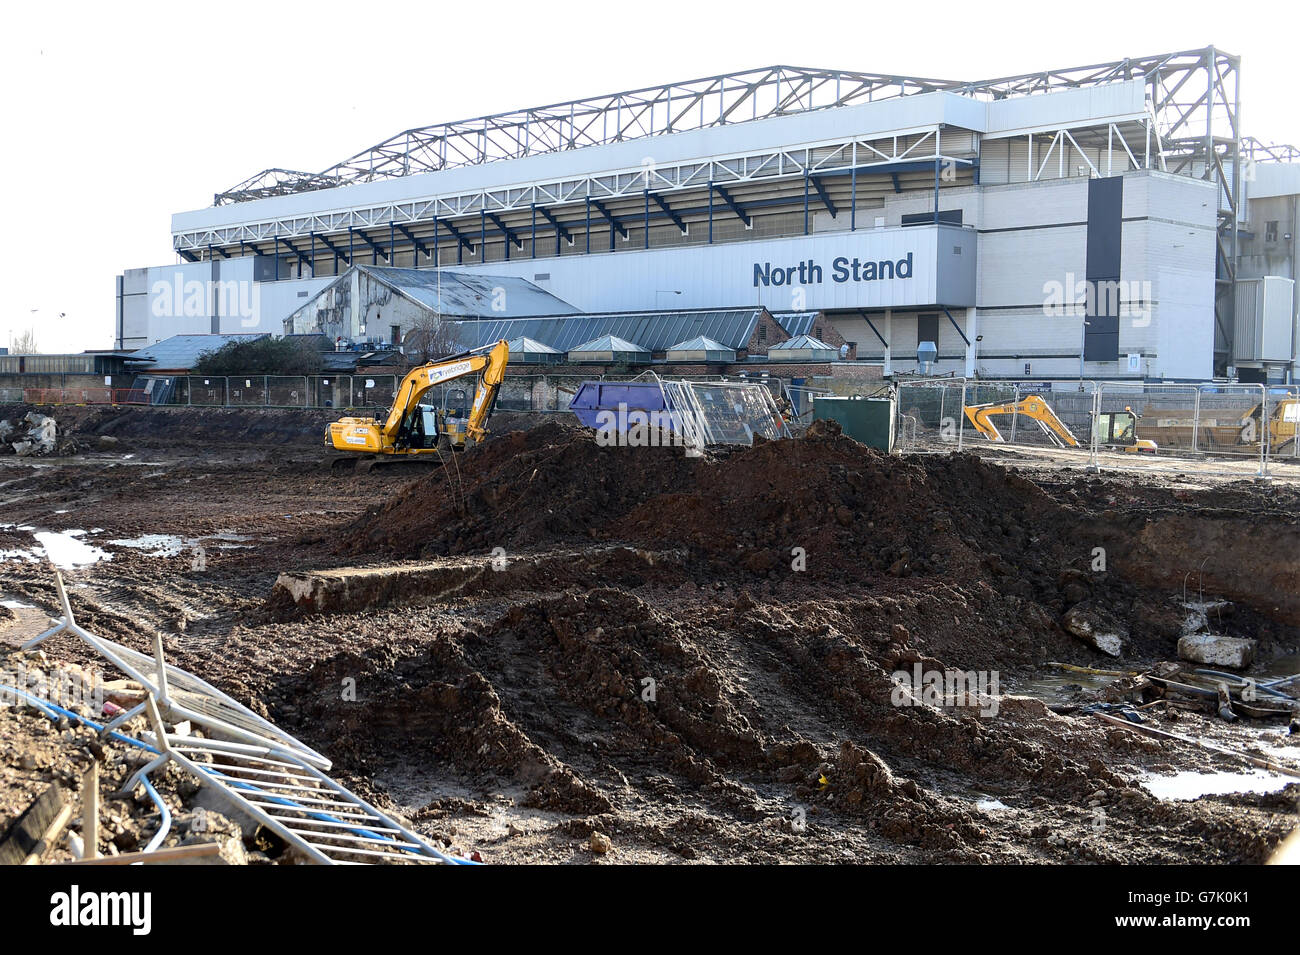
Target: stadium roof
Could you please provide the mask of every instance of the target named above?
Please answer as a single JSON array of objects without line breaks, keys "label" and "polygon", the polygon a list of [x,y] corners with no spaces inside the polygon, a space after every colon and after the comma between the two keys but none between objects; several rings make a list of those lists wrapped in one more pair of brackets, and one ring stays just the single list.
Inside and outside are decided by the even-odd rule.
[{"label": "stadium roof", "polygon": [[1183,88],[1189,75],[1203,69],[1212,83],[1226,84],[1226,75],[1239,67],[1239,58],[1210,47],[974,81],[775,65],[408,129],[318,172],[269,168],[214,196],[214,206],[576,149],[586,147],[947,90],[985,102],[1058,90],[1088,88],[1140,78],[1153,90],[1152,105],[1166,127],[1202,109],[1213,117],[1215,95],[1195,99]]}]

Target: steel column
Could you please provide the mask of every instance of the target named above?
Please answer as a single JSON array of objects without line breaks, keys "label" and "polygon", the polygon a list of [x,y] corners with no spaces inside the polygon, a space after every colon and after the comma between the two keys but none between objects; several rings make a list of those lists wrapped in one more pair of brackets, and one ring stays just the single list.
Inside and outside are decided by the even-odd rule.
[{"label": "steel column", "polygon": [[714,185],[711,180],[708,185],[708,233],[707,242],[712,245],[713,239],[713,201]]},{"label": "steel column", "polygon": [[857,173],[857,167],[855,163],[851,171],[850,221],[850,231],[856,231],[856,195]]},{"label": "steel column", "polygon": [[804,235],[809,235],[809,175],[805,168],[803,180],[803,229]]}]

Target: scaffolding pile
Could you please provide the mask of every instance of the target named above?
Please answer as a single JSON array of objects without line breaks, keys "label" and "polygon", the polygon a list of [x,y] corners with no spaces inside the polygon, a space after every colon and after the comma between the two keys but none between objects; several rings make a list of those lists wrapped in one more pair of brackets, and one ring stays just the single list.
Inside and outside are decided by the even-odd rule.
[{"label": "scaffolding pile", "polygon": [[[91,633],[76,623],[61,576],[55,575],[62,616],[51,620],[52,627],[26,643],[22,650],[30,650],[59,633],[70,633],[142,687],[145,699],[102,726],[25,692],[18,694],[47,715],[72,717],[105,735],[152,753],[154,758],[129,777],[122,792],[130,793],[141,784],[160,810],[161,825],[144,852],[154,852],[166,837],[171,816],[148,777],[171,761],[190,773],[200,785],[214,791],[235,811],[267,827],[308,861],[320,864],[416,863],[468,864],[465,860],[440,852],[424,839],[324,774],[331,764],[326,757],[193,674],[165,662],[160,636],[154,635],[152,657]],[[131,719],[145,715],[149,729],[134,736],[124,732]],[[202,729],[203,736],[192,735],[182,724]]]}]

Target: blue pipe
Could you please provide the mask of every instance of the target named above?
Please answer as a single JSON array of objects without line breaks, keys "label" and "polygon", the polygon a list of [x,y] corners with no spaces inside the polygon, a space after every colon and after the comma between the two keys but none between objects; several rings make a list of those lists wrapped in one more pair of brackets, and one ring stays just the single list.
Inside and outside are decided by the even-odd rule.
[{"label": "blue pipe", "polygon": [[142,775],[140,779],[148,794],[159,810],[161,819],[158,831],[146,846],[143,852],[150,853],[157,849],[166,837],[170,830],[172,822],[172,816],[169,810],[147,777]]},{"label": "blue pipe", "polygon": [[[0,684],[0,691],[12,692],[26,700],[52,720],[57,720],[57,716],[63,716],[87,726],[102,734],[105,726],[48,701],[43,700],[16,688]],[[237,780],[222,773],[213,771],[218,776],[242,789],[256,792],[275,802],[300,811],[321,821],[342,822],[338,818],[311,810],[292,801],[267,792],[252,784]],[[141,779],[150,795],[164,812],[163,827],[153,839],[160,843],[171,823],[170,815],[147,779]],[[394,848],[409,852],[417,852],[403,846],[396,845],[394,840],[358,827],[348,827],[349,831],[389,844]],[[158,750],[139,740],[112,731],[107,735],[117,740],[145,750],[156,755],[161,755]],[[463,865],[480,865],[470,860],[457,858],[430,847],[437,858],[450,864]],[[152,851],[154,840],[145,851]]]},{"label": "blue pipe", "polygon": [[[1246,680],[1238,675],[1215,670],[1198,668],[1193,671],[1198,674],[1210,676],[1233,681],[1239,687],[1245,685]],[[1294,702],[1295,698],[1274,690],[1270,689],[1271,683],[1256,684],[1256,690],[1272,697],[1288,700]],[[1272,682],[1285,682],[1283,680]]]}]

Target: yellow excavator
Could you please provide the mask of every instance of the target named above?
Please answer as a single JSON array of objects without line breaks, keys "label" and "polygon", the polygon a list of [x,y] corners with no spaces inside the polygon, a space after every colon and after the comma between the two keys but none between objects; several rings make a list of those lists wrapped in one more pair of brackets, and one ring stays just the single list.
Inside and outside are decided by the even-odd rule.
[{"label": "yellow excavator", "polygon": [[[1040,395],[1028,395],[1019,401],[966,406],[963,411],[973,427],[991,441],[1000,442],[1005,440],[992,419],[996,416],[1016,414],[1035,421],[1039,426],[1058,447],[1079,447],[1079,443],[1070,430],[1057,416],[1049,404]],[[1097,415],[1098,444],[1104,447],[1129,452],[1156,452],[1158,448],[1154,441],[1138,438],[1136,434],[1136,423],[1140,416],[1127,406],[1123,412],[1107,412]]]},{"label": "yellow excavator", "polygon": [[[1273,403],[1267,427],[1270,447],[1275,454],[1295,454],[1297,438],[1300,434],[1300,398],[1280,398]],[[1240,444],[1258,444],[1265,428],[1262,418],[1264,405],[1256,404],[1241,420],[1241,431],[1239,440]]]},{"label": "yellow excavator", "polygon": [[[508,343],[502,341],[414,368],[400,381],[393,404],[385,416],[377,412],[373,418],[345,417],[328,425],[325,434],[326,447],[338,453],[330,463],[337,468],[364,462],[364,469],[379,464],[437,459],[445,447],[457,452],[483,440],[487,433],[486,423],[494,408],[509,356]],[[456,389],[445,391],[439,407],[422,401],[430,389],[474,373],[480,375],[472,403],[466,408],[466,392]]]}]

